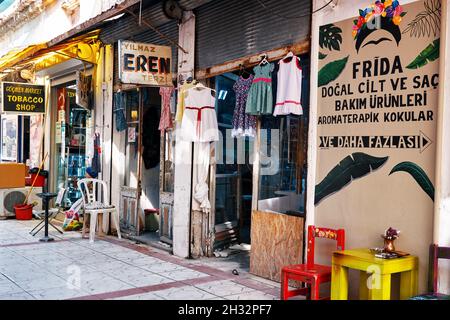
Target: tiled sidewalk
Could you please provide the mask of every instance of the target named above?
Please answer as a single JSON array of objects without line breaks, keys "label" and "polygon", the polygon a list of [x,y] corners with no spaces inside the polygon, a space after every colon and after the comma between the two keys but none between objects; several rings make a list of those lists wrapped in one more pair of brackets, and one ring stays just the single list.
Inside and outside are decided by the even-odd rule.
[{"label": "tiled sidewalk", "polygon": [[212,299],[269,300],[278,299],[280,285],[251,275],[243,271],[237,277],[226,269],[208,266],[208,259],[196,260],[181,259],[160,250],[143,245],[137,245],[130,241],[110,237],[98,238],[92,245],[77,232],[67,232],[62,235],[52,231],[50,232],[55,241],[50,243],[42,243],[38,241],[42,234],[33,237],[28,233],[37,221],[2,220],[0,224],[0,300],[13,299],[132,299],[165,300],[195,299],[206,300]]}]

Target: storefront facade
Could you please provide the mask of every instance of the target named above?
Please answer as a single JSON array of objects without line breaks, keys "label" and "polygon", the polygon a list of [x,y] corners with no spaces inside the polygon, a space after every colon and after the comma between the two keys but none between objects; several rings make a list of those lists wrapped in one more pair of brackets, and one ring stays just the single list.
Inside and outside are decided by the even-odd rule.
[{"label": "storefront facade", "polygon": [[[303,262],[303,234],[306,168],[306,150],[309,104],[309,2],[266,1],[264,7],[259,3],[232,1],[226,3],[212,2],[196,9],[195,42],[195,76],[197,80],[203,81],[215,90],[217,117],[221,139],[211,150],[212,155],[209,176],[211,212],[207,214],[193,209],[191,216],[190,254],[195,257],[204,255],[209,256],[235,243],[251,245],[250,272],[270,279],[279,280],[281,265]],[[301,92],[295,100],[301,99],[302,115],[273,116],[272,112],[256,117],[255,132],[246,136],[233,137],[233,121],[237,100],[242,97],[239,87],[255,74],[254,67],[263,65],[264,57],[275,66],[271,78],[275,106],[279,68],[290,51],[297,57],[302,71],[301,82]],[[278,233],[279,229],[285,229],[285,234]]]},{"label": "storefront facade", "polygon": [[[379,25],[366,26],[364,9],[373,4],[369,1],[340,2],[313,15],[311,62],[311,106],[308,151],[308,164],[307,224],[323,225],[346,230],[346,246],[350,248],[382,246],[383,240],[380,236],[389,226],[402,230],[396,245],[397,249],[419,256],[419,292],[427,292],[429,246],[433,243],[449,246],[448,220],[449,214],[446,205],[448,179],[447,166],[447,134],[445,89],[447,85],[448,72],[445,65],[448,52],[446,45],[448,10],[446,1],[395,1],[394,6],[400,6],[392,15],[384,14]],[[439,287],[442,292],[449,291],[448,266],[443,263],[440,267]],[[414,22],[419,16],[428,21],[433,16],[433,22],[422,31]],[[340,168],[348,171],[349,162],[360,168],[352,171],[351,176],[339,176]],[[426,47],[428,51],[426,63],[419,63],[417,58]],[[323,76],[330,73],[330,64],[336,71],[331,79]],[[329,260],[329,255],[319,253],[319,261]],[[320,8],[325,1],[314,1],[314,9]],[[326,37],[329,31],[335,37]],[[432,48],[435,53],[432,57],[429,53]],[[386,1],[385,7],[392,4]],[[353,275],[351,281],[357,281]]]},{"label": "storefront facade", "polygon": [[[295,220],[295,243],[281,246],[290,252],[280,253],[276,268],[278,273],[269,277],[278,277],[281,264],[303,262],[303,233],[306,180],[306,148],[309,105],[309,2],[293,3],[289,1],[266,4],[276,10],[276,20],[267,7],[236,1],[230,2],[198,1],[190,4],[179,2],[185,10],[181,23],[161,17],[161,6],[143,8],[140,27],[137,16],[130,14],[103,28],[100,38],[104,43],[115,45],[114,82],[115,99],[123,95],[123,106],[127,130],[119,131],[114,119],[113,129],[113,159],[120,159],[123,165],[113,164],[111,182],[113,194],[122,196],[113,198],[113,203],[120,208],[123,226],[133,237],[145,234],[146,211],[159,209],[159,240],[171,246],[173,254],[184,257],[213,256],[214,251],[226,248],[234,243],[249,243],[252,231],[258,237],[265,232],[257,222],[251,227],[252,212],[256,211],[265,218],[264,212],[276,212],[277,216]],[[196,210],[195,188],[198,176],[197,159],[199,146],[184,141],[176,133],[180,123],[175,116],[178,106],[174,94],[171,105],[174,127],[161,135],[154,129],[150,139],[143,131],[156,126],[150,119],[144,120],[146,108],[162,108],[158,87],[121,82],[119,40],[141,44],[170,46],[172,50],[173,82],[178,96],[182,85],[192,77],[215,91],[215,107],[221,140],[210,145],[210,156],[206,179],[211,210],[207,212]],[[241,76],[245,78],[261,63],[263,54],[274,66],[290,52],[297,56],[302,72],[302,97],[303,115],[278,116],[267,115],[258,118],[258,124],[253,137],[231,137],[232,121],[236,98],[233,86]],[[160,137],[160,162],[149,170],[145,168],[145,138],[156,143],[156,136]],[[243,20],[251,20],[258,32],[256,36],[245,24],[240,24],[238,12],[250,15]],[[222,21],[234,21],[235,29],[228,29]],[[267,263],[268,256],[255,260],[255,265]],[[277,74],[276,70],[271,77],[276,88]],[[288,23],[281,28],[279,22],[288,17]],[[281,218],[279,224],[286,224],[287,219]],[[273,234],[270,239],[275,241],[279,234]],[[147,26],[148,20],[158,32]],[[305,27],[298,30],[298,20]],[[259,161],[263,157],[264,167],[260,167]],[[253,42],[253,46],[246,46],[247,41]],[[281,251],[273,246],[272,252]],[[298,12],[295,17],[289,13]]]},{"label": "storefront facade", "polygon": [[[30,115],[2,114],[5,127],[5,149],[3,161],[25,162],[31,167],[43,166],[49,173],[48,186],[51,190],[65,189],[63,204],[66,209],[81,197],[77,187],[77,181],[85,177],[87,167],[92,166],[99,174],[99,179],[110,175],[111,161],[110,136],[107,129],[111,127],[112,112],[106,107],[112,104],[112,78],[113,48],[102,44],[98,37],[99,31],[93,27],[96,22],[93,17],[106,19],[119,13],[138,1],[60,1],[49,6],[45,1],[39,9],[47,18],[43,19],[36,15],[21,15],[22,10],[31,9],[34,4],[23,4],[1,13],[7,21],[11,16],[16,21],[14,30],[8,29],[5,22],[1,41],[9,51],[3,52],[0,65],[3,81],[9,81],[43,85],[45,89],[45,110],[42,114]],[[104,229],[108,230],[108,222],[105,218]],[[111,61],[111,70],[107,69]]]},{"label": "storefront facade", "polygon": [[[23,111],[11,112],[5,109],[4,119],[27,119],[27,132],[22,132],[18,145],[23,146],[20,154],[27,152],[27,157],[18,156],[10,161],[27,163],[30,167],[38,167],[43,163],[43,168],[49,172],[48,187],[55,190],[63,188],[66,190],[63,202],[64,207],[70,207],[80,196],[77,187],[77,181],[85,177],[86,168],[92,165],[94,156],[94,148],[93,139],[101,124],[95,124],[96,110],[95,105],[100,101],[95,83],[99,75],[97,70],[102,70],[103,66],[98,58],[105,52],[97,38],[98,32],[94,32],[70,40],[56,46],[37,51],[13,66],[19,71],[28,70],[30,64],[33,65],[33,78],[29,79],[32,84],[37,85],[44,91],[42,109],[35,113]],[[61,54],[64,58],[58,59]],[[83,51],[85,55],[78,54]]]}]

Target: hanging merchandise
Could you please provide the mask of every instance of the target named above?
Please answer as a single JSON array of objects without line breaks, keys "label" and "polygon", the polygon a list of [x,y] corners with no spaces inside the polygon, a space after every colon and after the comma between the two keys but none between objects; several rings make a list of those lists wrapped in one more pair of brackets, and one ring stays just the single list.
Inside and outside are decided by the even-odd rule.
[{"label": "hanging merchandise", "polygon": [[194,88],[189,89],[185,98],[185,109],[180,130],[180,137],[184,140],[194,142],[197,147],[194,157],[195,169],[196,173],[193,178],[194,187],[193,192],[194,197],[193,210],[199,210],[205,213],[209,213],[211,207],[209,199],[209,188],[207,182],[210,160],[210,142],[219,140],[219,133],[216,113],[215,110],[215,99],[212,95],[213,90],[198,83]]},{"label": "hanging merchandise", "polygon": [[170,108],[170,102],[173,91],[174,93],[174,88],[172,87],[161,87],[159,91],[159,92],[161,96],[161,113],[159,125],[159,130],[161,131],[161,135],[163,135],[165,130],[173,128],[172,118]]},{"label": "hanging merchandise", "polygon": [[101,154],[100,139],[100,134],[96,133],[95,132],[94,145],[94,155],[93,157],[91,166],[93,170],[94,171],[98,173],[102,172],[101,171],[100,154]]},{"label": "hanging merchandise", "polygon": [[193,81],[187,81],[182,84],[178,89],[178,99],[175,120],[177,123],[181,123],[182,121],[185,108],[185,100],[187,93],[188,90],[194,87],[197,83],[194,79]]},{"label": "hanging merchandise", "polygon": [[274,116],[291,114],[299,115],[303,114],[303,110],[301,104],[302,70],[300,64],[299,58],[295,56],[291,51],[279,62],[279,67],[277,89],[277,98],[274,112]]},{"label": "hanging merchandise", "polygon": [[201,84],[197,84],[196,86],[188,90],[185,100],[185,109],[182,120],[180,131],[181,133],[180,138],[186,141],[197,142],[205,142],[218,141],[219,139],[217,118],[215,110],[215,99],[211,94],[212,89],[206,87]]},{"label": "hanging merchandise", "polygon": [[274,64],[267,61],[266,57],[264,57],[260,64],[253,69],[255,74],[252,85],[249,92],[246,104],[246,113],[256,115],[272,114],[273,106],[272,83],[272,73],[274,69]]},{"label": "hanging merchandise", "polygon": [[245,136],[254,137],[256,129],[256,117],[252,115],[245,113],[246,104],[248,96],[248,94],[254,78],[254,76],[250,74],[249,78],[245,79],[241,75],[235,83],[233,87],[236,97],[236,104],[232,120],[233,128],[231,132],[232,137],[241,137]]},{"label": "hanging merchandise", "polygon": [[207,183],[207,179],[209,170],[210,160],[210,142],[201,142],[196,144],[198,147],[197,153],[195,158],[196,170],[196,177],[194,177],[194,181],[195,185],[193,195],[197,203],[193,202],[193,209],[201,211],[205,213],[210,213],[211,205],[209,199],[209,188]]},{"label": "hanging merchandise", "polygon": [[127,127],[126,119],[125,116],[124,112],[125,106],[125,97],[124,93],[120,92],[118,92],[114,94],[114,110],[116,121],[116,128],[118,132],[124,131]]}]

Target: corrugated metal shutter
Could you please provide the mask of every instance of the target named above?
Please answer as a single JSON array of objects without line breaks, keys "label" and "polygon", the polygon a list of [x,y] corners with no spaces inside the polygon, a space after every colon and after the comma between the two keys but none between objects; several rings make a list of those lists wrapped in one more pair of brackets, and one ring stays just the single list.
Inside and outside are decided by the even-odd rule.
[{"label": "corrugated metal shutter", "polygon": [[310,17],[311,5],[309,0],[260,0],[267,8],[263,7],[258,0],[233,0],[219,1],[215,0],[196,9],[196,69],[203,69],[229,61],[273,49],[297,43],[309,37],[310,31]]},{"label": "corrugated metal shutter", "polygon": [[[132,40],[138,42],[150,43],[158,45],[167,45],[172,47],[172,72],[175,73],[177,72],[178,52],[178,47],[173,45],[168,41],[160,37],[159,35],[152,31],[148,31],[143,33],[142,33],[133,37]],[[172,20],[157,29],[170,38],[177,42],[178,42],[179,28],[177,22]]]},{"label": "corrugated metal shutter", "polygon": [[[150,43],[157,45],[168,45],[172,47],[172,72],[175,74],[177,71],[177,66],[178,48],[165,39],[162,38],[156,33],[152,30],[147,31],[136,35],[131,35],[120,39],[139,42]],[[171,39],[178,40],[178,25],[176,21],[173,20],[157,28],[160,31]],[[120,84],[118,68],[118,46],[116,42],[114,45],[114,85]]]},{"label": "corrugated metal shutter", "polygon": [[[143,24],[139,25],[137,19],[131,15],[125,15],[124,17],[111,22],[102,29],[100,36],[101,41],[106,44],[111,44],[116,42],[120,39],[128,39],[134,35],[140,34],[147,31],[149,28]],[[156,3],[142,10],[142,20],[149,22],[153,26],[158,28],[169,23],[176,23],[164,14],[162,1],[152,1]],[[179,2],[181,7],[187,10],[192,10],[199,6],[209,2],[211,0],[181,0]],[[178,42],[178,37],[175,38],[171,37],[172,40]],[[139,14],[137,11],[135,14]]]}]

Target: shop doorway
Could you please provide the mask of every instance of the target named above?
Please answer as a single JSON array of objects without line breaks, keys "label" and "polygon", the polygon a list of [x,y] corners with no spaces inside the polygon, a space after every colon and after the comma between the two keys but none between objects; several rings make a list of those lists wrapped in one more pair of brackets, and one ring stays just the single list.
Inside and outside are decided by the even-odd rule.
[{"label": "shop doorway", "polygon": [[139,179],[140,153],[139,142],[141,102],[140,92],[136,89],[124,92],[124,103],[125,117],[127,125],[127,129],[125,133],[125,144],[124,151],[125,155],[124,172],[124,179],[120,194],[120,205],[119,209],[120,219],[120,228],[123,233],[135,236],[139,235],[140,227],[138,213],[139,189]]},{"label": "shop doorway", "polygon": [[[171,205],[173,205],[173,176],[168,172],[170,168],[171,140],[169,131],[163,137],[158,129],[159,124],[161,105],[161,99],[158,87],[146,87],[128,90],[124,93],[125,115],[127,126],[125,141],[125,168],[124,183],[121,189],[120,211],[121,219],[121,227],[130,237],[139,242],[166,247],[160,242],[171,244],[172,233],[171,228]],[[161,165],[162,161],[166,165]]]}]

